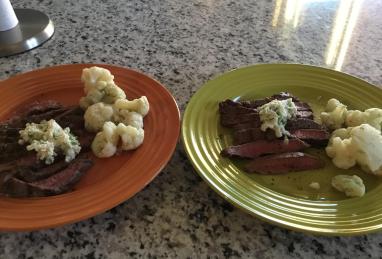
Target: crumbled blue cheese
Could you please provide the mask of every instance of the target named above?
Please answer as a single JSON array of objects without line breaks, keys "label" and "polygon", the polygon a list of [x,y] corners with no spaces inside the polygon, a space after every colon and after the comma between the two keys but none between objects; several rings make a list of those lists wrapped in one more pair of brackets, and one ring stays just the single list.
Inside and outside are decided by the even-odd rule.
[{"label": "crumbled blue cheese", "polygon": [[285,127],[287,120],[295,117],[297,113],[297,109],[291,98],[284,100],[274,100],[258,108],[258,110],[262,124],[261,125],[261,130],[265,132],[268,128],[274,130],[276,137],[280,137],[284,135],[289,135],[289,131],[286,131]]},{"label": "crumbled blue cheese", "polygon": [[54,162],[54,159],[57,154],[56,152],[62,152],[65,156],[65,161],[68,162],[74,159],[81,149],[80,145],[78,141],[74,135],[70,133],[70,129],[68,128],[63,129],[55,120],[51,119],[52,120],[46,121],[45,120],[38,124],[36,123],[27,123],[25,129],[19,131],[20,137],[19,144],[29,143],[30,144],[26,147],[28,151],[35,150],[37,153],[37,157],[41,160],[45,160],[45,164],[50,164]]}]

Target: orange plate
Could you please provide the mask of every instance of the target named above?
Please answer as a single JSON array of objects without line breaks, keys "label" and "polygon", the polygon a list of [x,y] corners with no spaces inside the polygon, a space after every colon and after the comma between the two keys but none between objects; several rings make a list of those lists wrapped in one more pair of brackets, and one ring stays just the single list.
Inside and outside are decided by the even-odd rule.
[{"label": "orange plate", "polygon": [[109,69],[114,76],[115,83],[125,90],[127,96],[130,100],[146,94],[150,104],[150,111],[144,119],[145,135],[144,143],[135,151],[124,152],[120,155],[105,159],[95,159],[95,165],[81,180],[72,192],[56,196],[37,198],[25,198],[21,199],[0,197],[0,230],[7,231],[22,231],[49,228],[79,221],[103,212],[127,200],[147,185],[160,172],[170,159],[177,143],[180,127],[180,115],[176,102],[170,93],[158,82],[143,74],[126,68],[108,65],[96,64],[74,64],[47,68],[17,75],[0,83],[0,119],[4,120],[12,111],[33,101],[51,99],[59,101],[66,105],[73,105],[78,103],[80,97],[84,95],[83,86],[80,79],[83,68],[95,65]]}]

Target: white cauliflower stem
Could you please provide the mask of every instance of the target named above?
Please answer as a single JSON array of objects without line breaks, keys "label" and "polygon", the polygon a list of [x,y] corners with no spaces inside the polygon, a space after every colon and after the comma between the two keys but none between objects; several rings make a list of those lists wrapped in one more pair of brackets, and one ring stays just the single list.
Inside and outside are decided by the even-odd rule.
[{"label": "white cauliflower stem", "polygon": [[98,157],[102,158],[109,157],[113,156],[116,152],[119,139],[119,136],[116,131],[117,127],[114,123],[109,121],[110,122],[105,122],[103,126],[103,130],[97,134],[92,143],[91,147],[94,154]]},{"label": "white cauliflower stem", "polygon": [[119,136],[121,137],[122,143],[122,149],[125,150],[131,150],[135,149],[140,146],[143,142],[144,138],[144,131],[142,128],[138,128],[138,129],[134,127],[129,125],[127,126],[122,123],[119,123],[117,127],[117,131]]},{"label": "white cauliflower stem", "polygon": [[93,132],[97,132],[101,130],[105,122],[110,121],[111,121],[113,116],[113,111],[114,113],[112,106],[107,104],[101,103],[97,103],[90,106],[89,106],[84,115],[85,125],[85,127],[88,131]]},{"label": "white cauliflower stem", "polygon": [[149,103],[146,96],[142,96],[141,98],[135,99],[131,101],[130,101],[126,99],[117,99],[114,105],[116,110],[127,110],[136,112],[142,115],[143,117],[146,116],[149,111]]}]

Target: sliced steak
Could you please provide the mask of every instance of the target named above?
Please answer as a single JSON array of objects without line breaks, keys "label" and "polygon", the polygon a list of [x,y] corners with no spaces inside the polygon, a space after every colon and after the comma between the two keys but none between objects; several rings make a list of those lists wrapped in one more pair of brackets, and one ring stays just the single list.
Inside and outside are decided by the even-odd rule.
[{"label": "sliced steak", "polygon": [[81,135],[81,133],[80,133],[77,138],[80,144],[81,148],[81,152],[85,152],[89,151],[93,140],[95,136],[95,134],[84,132],[86,130],[83,130]]},{"label": "sliced steak", "polygon": [[251,158],[255,158],[261,155],[268,154],[290,152],[299,151],[309,147],[309,145],[301,140],[297,139],[290,139],[289,141],[285,141],[280,139],[270,141],[260,140],[240,145],[227,147],[221,153],[222,156],[228,157]]},{"label": "sliced steak", "polygon": [[309,129],[299,129],[291,131],[290,132],[291,135],[308,143],[314,147],[323,147],[327,145],[330,137],[330,133],[329,132],[325,130]]},{"label": "sliced steak", "polygon": [[14,112],[9,119],[1,123],[0,124],[0,128],[2,128],[8,126],[15,126],[20,125],[20,121],[25,121],[26,118],[49,112],[56,110],[60,110],[63,106],[61,104],[55,101],[47,100],[49,101],[36,101],[24,106]]},{"label": "sliced steak", "polygon": [[84,111],[78,106],[73,106],[71,107],[67,107],[68,109],[62,113],[61,113],[54,117],[54,118],[56,121],[65,120],[65,118],[69,118],[74,116],[74,117],[78,116],[79,117],[83,117],[84,113]]},{"label": "sliced steak", "polygon": [[275,100],[274,99],[267,97],[267,98],[255,100],[253,101],[241,101],[240,103],[245,107],[249,108],[256,109],[273,100]]},{"label": "sliced steak", "polygon": [[23,129],[21,128],[5,127],[0,127],[0,135],[2,136],[13,137],[17,137],[17,139],[19,135],[19,131]]},{"label": "sliced steak", "polygon": [[272,97],[267,97],[263,99],[259,99],[254,101],[241,101],[240,103],[245,107],[255,109],[273,100],[285,100],[291,98],[295,105],[298,111],[312,111],[310,105],[301,101],[296,97],[286,92],[281,92],[281,93],[270,96]]},{"label": "sliced steak", "polygon": [[48,101],[35,101],[26,105],[20,110],[16,113],[20,116],[29,116],[44,113],[48,111],[53,110],[59,109],[63,107],[59,102],[51,100],[46,100]]},{"label": "sliced steak", "polygon": [[303,118],[295,118],[297,119],[289,120],[288,120],[286,125],[285,127],[288,131],[292,131],[298,129],[319,129],[317,130],[323,129],[323,126],[319,124],[311,119]]},{"label": "sliced steak", "polygon": [[2,144],[6,144],[18,142],[19,137],[17,136],[13,136],[1,135],[0,133],[0,143]]},{"label": "sliced steak", "polygon": [[81,177],[93,164],[92,160],[86,159],[76,159],[67,167],[63,170],[45,179],[28,183],[19,179],[12,177],[5,182],[1,191],[3,193],[13,197],[36,197],[54,195],[60,194],[70,190],[78,181]]},{"label": "sliced steak", "polygon": [[77,130],[80,129],[84,129],[84,120],[83,116],[79,115],[67,115],[56,120],[56,122],[63,128],[69,127],[71,131]]},{"label": "sliced steak", "polygon": [[232,127],[236,125],[237,124],[247,123],[252,122],[250,123],[256,122],[260,123],[260,117],[258,113],[256,112],[252,113],[236,114],[221,114],[220,117],[220,121],[222,126],[228,127]]},{"label": "sliced steak", "polygon": [[246,171],[251,173],[256,172],[262,174],[281,174],[290,172],[294,172],[308,170],[318,169],[324,167],[324,162],[318,158],[301,152],[293,152],[287,153],[269,155],[257,158],[248,163],[245,167]]},{"label": "sliced steak", "polygon": [[14,177],[20,180],[27,182],[31,182],[40,180],[51,176],[67,167],[70,164],[65,161],[66,160],[62,160],[57,162],[50,165],[46,165],[45,167],[35,169],[30,167],[17,167],[15,172]]},{"label": "sliced steak", "polygon": [[[0,164],[0,182],[1,184],[4,180],[14,176],[19,175],[21,179],[25,179],[28,181],[29,178],[38,179],[42,179],[44,174],[45,173],[40,173],[40,170],[46,170],[45,167],[49,167],[51,165],[46,165],[43,161],[39,160],[34,152],[29,152],[26,156],[20,158],[12,162]],[[63,160],[63,156],[60,156],[57,161]],[[49,175],[45,172],[46,177]],[[28,177],[30,173],[31,177]],[[41,177],[37,176],[41,174]],[[36,176],[33,175],[36,174]]]},{"label": "sliced steak", "polygon": [[48,111],[28,116],[16,116],[4,122],[0,123],[0,128],[5,128],[5,129],[10,127],[15,128],[24,128],[26,123],[31,123],[31,122],[35,123],[39,123],[43,120],[48,120],[55,117],[57,115],[66,111],[69,108],[58,108],[60,109],[56,109],[48,110]]},{"label": "sliced steak", "polygon": [[219,110],[220,114],[230,114],[235,113],[233,114],[247,113],[251,113],[256,112],[256,110],[251,108],[248,108],[242,105],[241,103],[237,102],[228,99],[224,101],[219,103]]},{"label": "sliced steak", "polygon": [[261,125],[261,121],[259,120],[254,120],[249,122],[241,123],[234,125],[230,126],[236,131],[241,130],[245,130],[255,128],[259,128]]},{"label": "sliced steak", "polygon": [[292,98],[293,103],[294,102],[298,102],[300,101],[299,98],[298,98],[287,92],[280,92],[280,93],[272,95],[271,97],[272,99],[283,100],[287,99]]},{"label": "sliced steak", "polygon": [[300,101],[301,102],[294,102],[295,105],[298,111],[312,111],[312,110],[309,104],[305,103]]},{"label": "sliced steak", "polygon": [[0,163],[3,163],[10,162],[23,156],[27,154],[28,152],[25,147],[25,146],[20,145],[16,142],[17,143],[1,143],[0,146]]},{"label": "sliced steak", "polygon": [[238,145],[255,141],[260,140],[272,140],[277,138],[275,135],[273,130],[268,129],[264,132],[259,128],[252,128],[248,129],[240,130],[235,130],[233,133],[233,141],[234,145]]}]

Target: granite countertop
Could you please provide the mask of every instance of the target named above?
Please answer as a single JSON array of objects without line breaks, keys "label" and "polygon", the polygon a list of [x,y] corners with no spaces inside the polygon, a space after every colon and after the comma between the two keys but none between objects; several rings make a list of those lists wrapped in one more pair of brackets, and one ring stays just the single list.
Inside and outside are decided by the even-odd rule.
[{"label": "granite countertop", "polygon": [[[377,85],[382,85],[382,19],[380,15],[382,1],[368,0],[304,0],[263,0],[259,1],[245,0],[140,0],[120,1],[116,0],[100,1],[36,0],[29,1],[13,0],[14,7],[26,7],[41,10],[48,14],[55,23],[56,31],[52,39],[41,47],[20,55],[0,59],[0,79],[37,68],[68,63],[106,63],[120,65],[142,71],[163,83],[175,97],[182,112],[190,98],[201,85],[211,78],[237,67],[260,63],[302,63],[334,68],[357,76]],[[158,177],[141,192],[117,207],[93,218],[54,229],[24,233],[0,233],[0,258],[186,258],[238,258],[376,258],[382,256],[382,233],[353,237],[322,237],[303,234],[273,226],[248,215],[229,204],[208,187],[196,173],[179,145],[169,163]]]}]

